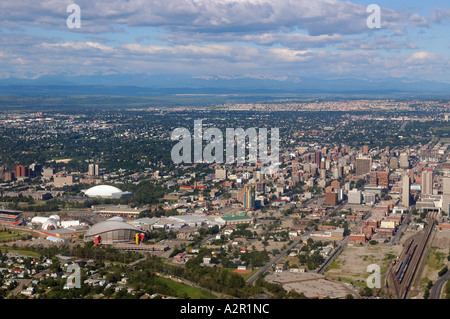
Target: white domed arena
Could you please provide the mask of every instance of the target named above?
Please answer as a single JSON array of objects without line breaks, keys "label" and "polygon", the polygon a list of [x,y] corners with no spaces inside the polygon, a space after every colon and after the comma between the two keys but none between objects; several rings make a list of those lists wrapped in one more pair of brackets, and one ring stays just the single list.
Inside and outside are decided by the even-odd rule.
[{"label": "white domed arena", "polygon": [[104,244],[112,244],[124,242],[130,242],[134,241],[137,233],[141,233],[140,229],[137,228],[125,222],[122,218],[118,217],[114,217],[104,221],[95,224],[85,233],[84,238],[85,241],[93,241],[97,243]]},{"label": "white domed arena", "polygon": [[56,215],[52,215],[48,217],[51,219],[55,219],[54,220],[59,222],[60,220],[60,216]]},{"label": "white domed arena", "polygon": [[58,221],[52,218],[48,218],[47,221],[42,224],[42,229],[45,230],[54,230],[58,229]]},{"label": "white domed arena", "polygon": [[133,194],[129,192],[124,192],[118,188],[114,186],[108,185],[97,185],[86,190],[82,190],[86,196],[90,197],[109,198],[120,198],[126,196],[130,196]]},{"label": "white domed arena", "polygon": [[54,230],[59,228],[60,226],[60,217],[57,215],[52,215],[49,217],[45,217],[37,216],[32,218],[31,223],[34,224],[40,224],[42,229],[45,230]]}]

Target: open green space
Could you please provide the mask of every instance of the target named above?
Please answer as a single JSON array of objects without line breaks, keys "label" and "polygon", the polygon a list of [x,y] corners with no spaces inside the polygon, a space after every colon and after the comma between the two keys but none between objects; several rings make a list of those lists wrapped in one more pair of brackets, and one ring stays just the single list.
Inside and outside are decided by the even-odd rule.
[{"label": "open green space", "polygon": [[17,240],[27,239],[29,236],[29,234],[25,233],[20,233],[15,231],[3,230],[1,231],[0,232],[0,242],[10,241]]},{"label": "open green space", "polygon": [[443,262],[446,256],[444,253],[438,251],[436,247],[431,247],[430,252],[428,256],[427,262],[427,266],[430,267],[431,270],[435,271],[439,270],[445,266],[444,262]]},{"label": "open green space", "polygon": [[157,277],[158,280],[172,289],[178,293],[178,297],[188,298],[193,299],[214,299],[215,297],[204,290],[202,289],[193,287],[180,283],[174,281],[163,277]]},{"label": "open green space", "polygon": [[326,278],[329,280],[342,281],[340,282],[348,283],[352,285],[360,288],[364,288],[367,287],[367,281],[359,280],[355,280],[350,278],[337,276],[332,276],[326,275]]},{"label": "open green space", "polygon": [[[252,270],[251,272],[247,273],[236,273],[239,275],[245,280],[246,280],[250,277],[259,270],[257,269]],[[232,272],[236,269],[234,268],[224,268],[230,271],[231,272]]]},{"label": "open green space", "polygon": [[19,249],[11,247],[12,246],[1,245],[0,248],[1,251],[4,252],[13,252],[22,255],[33,257],[40,257],[40,254],[37,252],[32,251],[28,250]]}]

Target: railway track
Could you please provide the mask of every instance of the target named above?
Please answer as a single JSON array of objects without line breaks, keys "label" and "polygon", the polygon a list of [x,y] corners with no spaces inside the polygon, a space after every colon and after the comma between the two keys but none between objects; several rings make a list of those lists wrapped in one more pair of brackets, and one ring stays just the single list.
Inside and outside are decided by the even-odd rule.
[{"label": "railway track", "polygon": [[434,220],[436,216],[435,213],[431,213],[427,218],[428,224],[420,236],[416,236],[412,239],[409,242],[401,254],[398,262],[392,270],[391,275],[397,295],[400,299],[406,299],[410,290],[413,281],[424,255],[424,252],[431,234],[434,227]]}]

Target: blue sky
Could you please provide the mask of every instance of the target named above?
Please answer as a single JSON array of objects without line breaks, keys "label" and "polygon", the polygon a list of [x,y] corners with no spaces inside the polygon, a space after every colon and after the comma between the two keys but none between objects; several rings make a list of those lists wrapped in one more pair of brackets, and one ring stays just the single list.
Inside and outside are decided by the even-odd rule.
[{"label": "blue sky", "polygon": [[[336,79],[340,78],[371,79],[397,78],[402,81],[429,80],[450,83],[450,36],[450,4],[443,0],[420,1],[416,0],[375,1],[357,0],[348,1],[330,0],[118,0],[46,0],[42,1],[2,0],[0,7],[0,79],[20,78],[35,79],[48,76],[80,76],[177,74],[206,78],[271,78],[281,80],[291,79],[298,81],[307,78]],[[67,28],[67,6],[72,3],[79,5],[81,12],[81,29]],[[366,10],[369,3],[381,6],[381,29],[369,29],[366,20],[370,14]]]}]

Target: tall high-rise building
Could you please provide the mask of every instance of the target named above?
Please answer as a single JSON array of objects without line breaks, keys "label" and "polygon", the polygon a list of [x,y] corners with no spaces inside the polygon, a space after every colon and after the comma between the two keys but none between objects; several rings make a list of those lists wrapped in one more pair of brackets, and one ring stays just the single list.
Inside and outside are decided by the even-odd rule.
[{"label": "tall high-rise building", "polygon": [[337,168],[335,167],[331,170],[333,178],[337,179],[341,178],[339,176],[339,172]]},{"label": "tall high-rise building", "polygon": [[4,173],[3,180],[6,181],[10,181],[14,180],[15,176],[15,175],[14,171],[5,171]]},{"label": "tall high-rise building", "polygon": [[88,169],[88,175],[93,176],[99,176],[99,165],[97,164],[89,164]]},{"label": "tall high-rise building", "polygon": [[442,209],[444,212],[449,213],[450,211],[450,177],[443,177],[442,181],[443,187],[442,191],[443,195],[442,197],[443,201],[442,205]]},{"label": "tall high-rise building", "polygon": [[383,188],[389,189],[389,171],[380,171],[382,172],[378,172],[378,186],[385,187]]},{"label": "tall high-rise building", "polygon": [[326,159],[323,157],[322,156],[320,163],[320,169],[325,169]]},{"label": "tall high-rise building", "polygon": [[369,153],[369,146],[367,145],[363,145],[362,149],[362,153],[366,155],[370,154]]},{"label": "tall high-rise building", "polygon": [[41,165],[34,163],[29,166],[29,173],[31,177],[35,177],[39,174],[40,174],[42,169]]},{"label": "tall high-rise building", "polygon": [[410,181],[412,185],[415,181],[415,174],[414,170],[411,169],[409,172],[410,180]]},{"label": "tall high-rise building", "polygon": [[343,166],[339,165],[338,165],[336,169],[338,171],[338,175],[340,179],[342,177],[344,173],[343,168]]},{"label": "tall high-rise building", "polygon": [[358,204],[358,205],[362,203],[363,195],[362,197],[362,192],[356,189],[355,189],[348,192],[348,203],[351,204]]},{"label": "tall high-rise building", "polygon": [[399,157],[399,164],[400,168],[408,169],[410,165],[409,160],[408,154],[406,153],[401,153]]},{"label": "tall high-rise building", "polygon": [[397,169],[398,167],[398,158],[396,157],[392,157],[390,160],[389,165],[390,169]]},{"label": "tall high-rise building", "polygon": [[256,181],[256,184],[255,188],[257,192],[261,193],[265,193],[266,183],[262,181],[258,181],[257,183]]},{"label": "tall high-rise building", "polygon": [[88,169],[88,175],[93,176],[95,175],[94,168],[94,164],[89,164]]},{"label": "tall high-rise building", "polygon": [[376,171],[370,171],[369,176],[369,184],[371,185],[378,186],[378,172]]},{"label": "tall high-rise building", "polygon": [[433,170],[430,168],[425,168],[422,172],[422,180],[421,189],[422,195],[432,195],[433,193]]},{"label": "tall high-rise building", "polygon": [[443,194],[446,195],[450,195],[450,177],[443,177],[442,181],[443,187]]},{"label": "tall high-rise building", "polygon": [[319,171],[319,175],[321,179],[326,179],[326,170],[324,169],[320,169]]},{"label": "tall high-rise building", "polygon": [[315,153],[314,159],[314,163],[318,164],[319,165],[320,165],[322,152],[319,150],[318,149]]},{"label": "tall high-rise building", "polygon": [[338,203],[338,193],[336,192],[326,192],[325,195],[325,205],[330,206],[336,206]]},{"label": "tall high-rise building", "polygon": [[326,170],[330,170],[331,166],[331,161],[327,159],[325,162],[325,168]]},{"label": "tall high-rise building", "polygon": [[44,168],[42,173],[43,177],[47,179],[51,179],[53,176],[55,172],[56,171],[52,168]]},{"label": "tall high-rise building", "polygon": [[370,157],[360,157],[356,159],[356,175],[359,176],[364,175],[370,172],[372,164],[371,159]]},{"label": "tall high-rise building", "polygon": [[17,166],[16,165],[15,172],[15,177],[16,179],[22,177],[28,177],[30,176],[28,167],[21,165]]},{"label": "tall high-rise building", "polygon": [[250,210],[254,209],[255,205],[255,186],[253,185],[245,185],[244,188],[244,209],[246,210]]},{"label": "tall high-rise building", "polygon": [[408,174],[404,174],[402,178],[402,200],[403,206],[408,207],[410,206],[410,178]]}]

